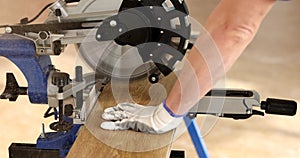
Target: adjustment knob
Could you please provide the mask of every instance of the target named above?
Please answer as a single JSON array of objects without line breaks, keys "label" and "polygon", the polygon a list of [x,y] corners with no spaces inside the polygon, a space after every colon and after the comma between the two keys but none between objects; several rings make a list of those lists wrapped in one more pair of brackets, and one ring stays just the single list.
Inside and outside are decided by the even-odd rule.
[{"label": "adjustment knob", "polygon": [[9,99],[9,101],[16,101],[19,95],[27,95],[27,87],[21,87],[19,86],[15,77],[13,73],[7,73],[6,76],[6,86],[4,92],[0,95],[0,99]]},{"label": "adjustment knob", "polygon": [[270,114],[287,115],[292,116],[296,114],[297,108],[297,103],[295,101],[289,100],[285,100],[269,98],[265,101],[262,101],[261,104],[261,109],[265,110],[266,113]]},{"label": "adjustment knob", "polygon": [[70,81],[69,74],[61,72],[54,72],[52,75],[52,84],[57,86],[58,87],[63,87],[69,84]]}]

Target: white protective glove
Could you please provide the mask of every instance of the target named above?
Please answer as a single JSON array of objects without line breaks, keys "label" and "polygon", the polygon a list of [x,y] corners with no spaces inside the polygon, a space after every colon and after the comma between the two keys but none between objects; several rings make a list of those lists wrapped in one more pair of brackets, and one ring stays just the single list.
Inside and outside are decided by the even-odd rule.
[{"label": "white protective glove", "polygon": [[110,108],[105,109],[102,115],[103,119],[111,121],[116,121],[114,122],[103,122],[100,127],[107,130],[134,130],[140,132],[150,133],[155,134],[159,134],[167,132],[175,128],[180,124],[183,119],[183,115],[177,115],[173,114],[165,104],[164,102],[157,106],[145,106],[137,104],[127,103],[122,103]]}]

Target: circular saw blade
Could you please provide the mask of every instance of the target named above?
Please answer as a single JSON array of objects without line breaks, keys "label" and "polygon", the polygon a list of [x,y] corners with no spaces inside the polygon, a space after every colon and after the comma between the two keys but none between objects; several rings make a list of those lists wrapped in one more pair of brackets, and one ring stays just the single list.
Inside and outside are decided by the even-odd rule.
[{"label": "circular saw blade", "polygon": [[[104,74],[112,77],[121,78],[136,78],[158,70],[165,76],[169,74],[174,70],[174,66],[177,61],[181,61],[187,49],[189,41],[191,28],[188,19],[188,11],[184,3],[174,0],[168,1],[169,5],[167,5],[167,1],[154,1],[144,0],[135,2],[123,1],[117,14],[107,18],[97,27],[97,32],[92,31],[90,32],[91,38],[83,41],[80,45],[80,52],[85,61],[98,73]],[[171,47],[173,50],[169,51]]]},{"label": "circular saw blade", "polygon": [[[143,62],[136,48],[124,45],[125,46],[121,46],[115,43],[114,40],[102,41],[103,42],[97,41],[95,37],[96,33],[92,31],[88,37],[79,45],[78,45],[81,55],[90,66],[95,69],[97,73],[103,73],[110,76],[118,78],[132,78],[141,76],[149,73],[152,69],[156,69],[156,67],[153,63],[149,62]],[[198,45],[195,46],[198,51],[199,55],[203,56],[207,62],[209,69],[213,72],[218,70],[222,71],[225,69],[217,69],[222,61],[219,57],[219,53],[217,48],[212,39],[201,24],[194,20],[195,25],[191,25],[195,28],[198,28],[199,32],[202,33],[202,37]],[[99,126],[99,124],[93,124],[90,126],[87,125],[88,128],[95,137],[101,141],[115,148],[128,151],[138,151],[135,147],[128,149],[126,145],[126,147],[116,146],[112,140],[107,138],[105,135],[100,135],[101,132],[95,132],[94,127]],[[204,136],[210,131],[216,122],[218,118],[214,117],[208,117],[202,120],[204,120],[201,127],[201,132]],[[127,91],[128,86],[121,87],[113,83],[112,86],[112,94],[117,96],[119,94],[126,95],[123,91]],[[170,143],[169,141],[164,143],[152,144],[143,148],[143,149],[139,151],[146,151],[155,149],[160,148]],[[192,83],[191,81],[195,82],[198,78],[188,78],[187,81],[180,83]],[[175,138],[182,134],[184,131],[184,129],[179,129],[175,134]],[[129,136],[127,142],[131,142],[131,138]],[[187,94],[183,90],[181,94]],[[196,91],[194,94],[198,94],[200,92]],[[191,72],[195,71],[192,68],[190,71]],[[188,91],[191,91],[191,89],[184,89]],[[219,77],[212,76],[214,79]],[[194,19],[190,19],[192,24],[193,20]],[[123,143],[127,141],[123,139]],[[196,83],[194,87],[198,86]],[[98,108],[101,106],[97,106]]]},{"label": "circular saw blade", "polygon": [[146,74],[150,71],[155,68],[154,64],[150,62],[144,63],[141,58],[136,47],[126,46],[121,46],[117,44],[113,41],[105,41],[101,42],[97,41],[94,37],[95,33],[92,30],[90,38],[86,38],[81,44],[77,44],[81,55],[90,67],[94,69],[98,74],[103,74],[118,78],[134,78],[142,76]]}]

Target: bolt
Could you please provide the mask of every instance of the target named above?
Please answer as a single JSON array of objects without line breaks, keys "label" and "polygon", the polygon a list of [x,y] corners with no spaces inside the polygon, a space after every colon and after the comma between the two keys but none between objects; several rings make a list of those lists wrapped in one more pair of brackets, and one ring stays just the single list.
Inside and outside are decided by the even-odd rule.
[{"label": "bolt", "polygon": [[101,35],[99,34],[98,33],[96,37],[99,39],[101,38]]},{"label": "bolt", "polygon": [[148,54],[152,57],[154,55],[152,54]]},{"label": "bolt", "polygon": [[161,30],[160,33],[163,34],[165,32]]},{"label": "bolt", "polygon": [[110,22],[110,26],[113,27],[114,27],[118,24],[117,23],[115,20],[111,20]]},{"label": "bolt", "polygon": [[251,109],[247,109],[246,112],[247,114],[251,114],[252,112],[252,110]]},{"label": "bolt", "polygon": [[159,44],[158,42],[157,46],[161,46],[160,42]]},{"label": "bolt", "polygon": [[123,31],[122,28],[119,28],[119,32],[122,32]]},{"label": "bolt", "polygon": [[161,21],[161,17],[158,17],[158,20]]},{"label": "bolt", "polygon": [[156,77],[151,77],[151,79],[154,83],[156,81]]},{"label": "bolt", "polygon": [[40,31],[38,34],[39,39],[44,40],[48,39],[49,35],[46,31]]},{"label": "bolt", "polygon": [[75,119],[79,119],[80,117],[80,116],[77,112],[74,117]]},{"label": "bolt", "polygon": [[57,19],[58,19],[58,23],[61,23],[61,17],[58,16]]},{"label": "bolt", "polygon": [[6,33],[12,33],[12,28],[10,27],[6,27],[5,30]]},{"label": "bolt", "polygon": [[45,127],[44,123],[42,123],[42,132],[40,136],[40,138],[43,138],[41,139],[46,138]]},{"label": "bolt", "polygon": [[190,113],[189,112],[188,117],[191,119],[195,119],[197,115],[198,114]]},{"label": "bolt", "polygon": [[150,9],[153,9],[153,6],[150,6]]}]

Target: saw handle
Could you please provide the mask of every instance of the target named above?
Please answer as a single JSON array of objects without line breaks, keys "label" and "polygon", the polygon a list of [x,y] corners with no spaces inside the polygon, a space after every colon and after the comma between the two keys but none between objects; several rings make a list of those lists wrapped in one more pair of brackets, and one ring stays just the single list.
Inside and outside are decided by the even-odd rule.
[{"label": "saw handle", "polygon": [[266,113],[269,114],[285,115],[292,116],[296,114],[297,108],[297,103],[295,101],[289,100],[283,100],[279,99],[267,98],[267,100],[261,102],[261,109],[265,110]]}]

